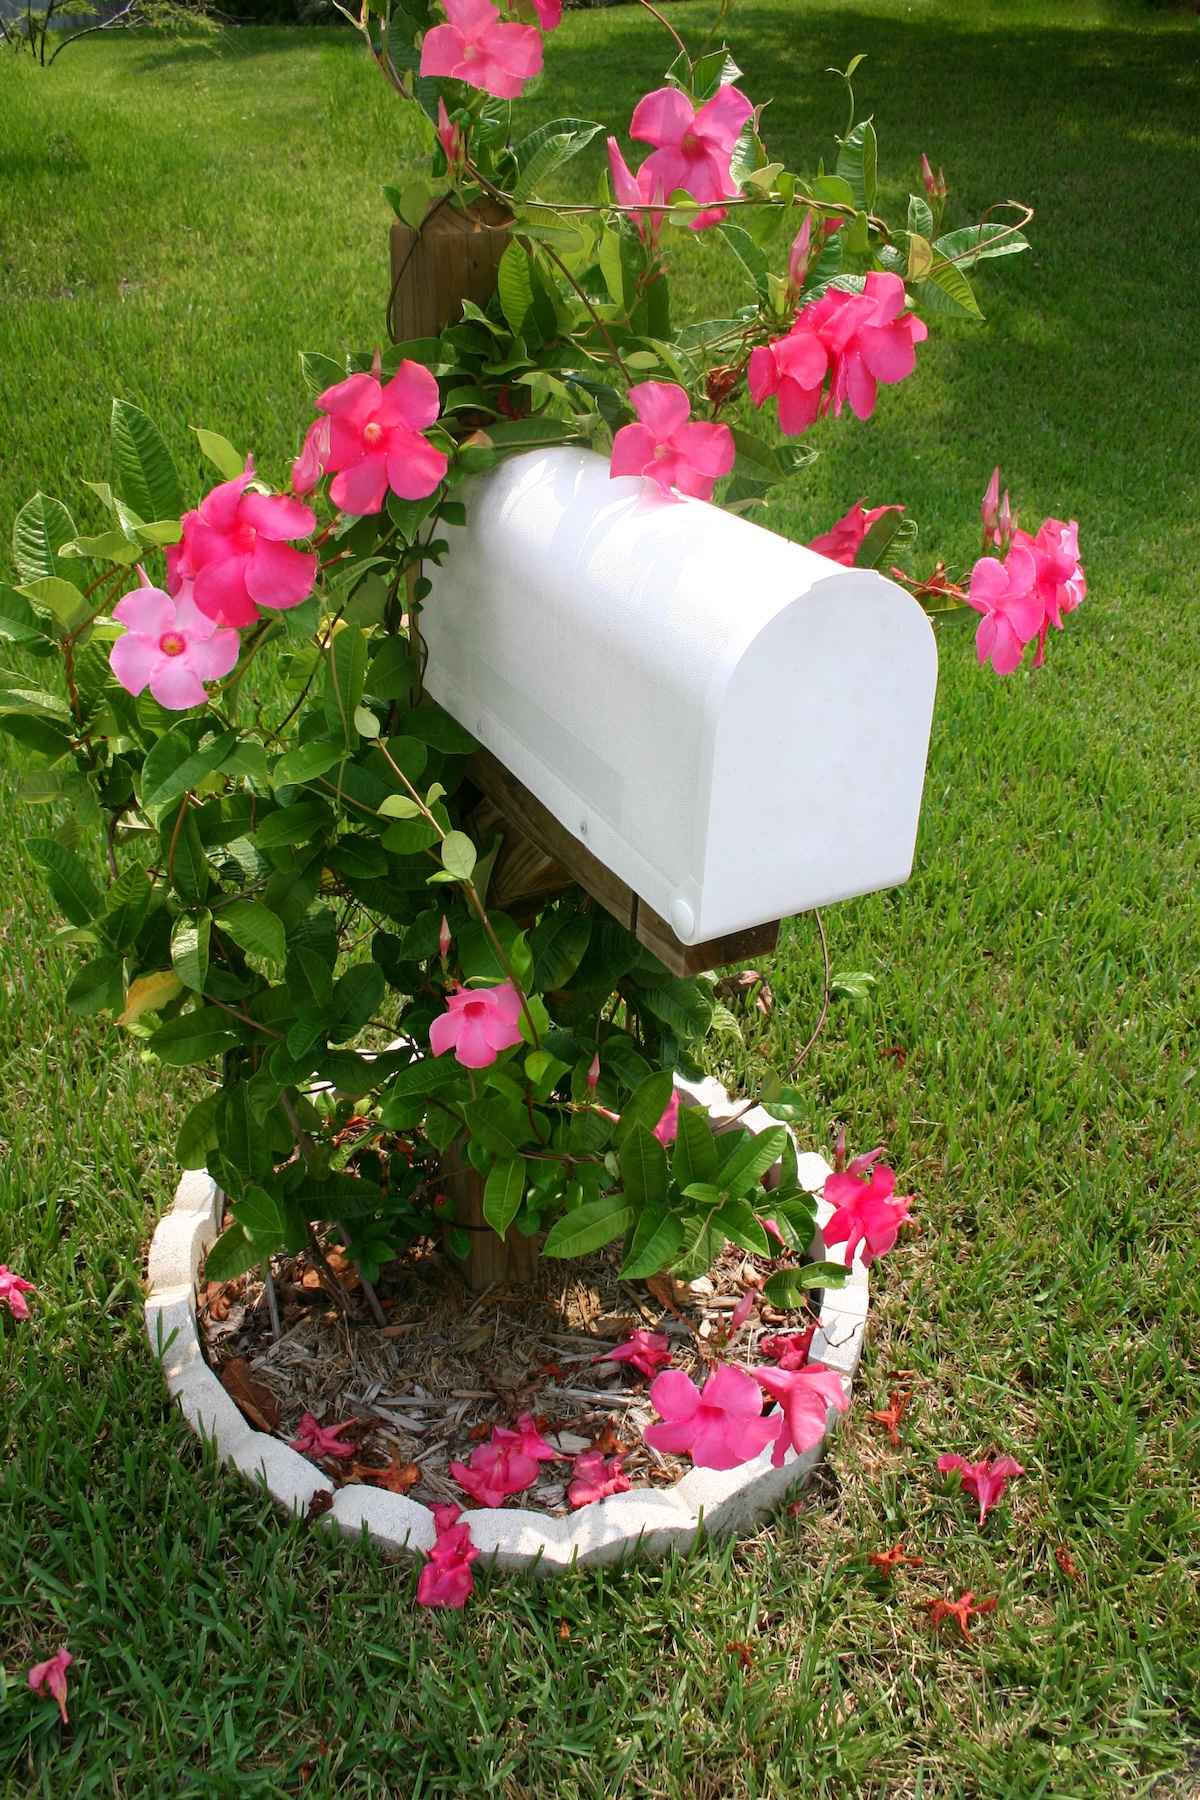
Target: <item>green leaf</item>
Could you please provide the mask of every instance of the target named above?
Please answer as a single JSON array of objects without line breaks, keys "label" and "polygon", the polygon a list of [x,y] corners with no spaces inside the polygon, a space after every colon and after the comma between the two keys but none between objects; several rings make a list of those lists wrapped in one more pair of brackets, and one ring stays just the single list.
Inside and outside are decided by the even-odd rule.
[{"label": "green leaf", "polygon": [[124,1004],[124,958],[119,955],[102,955],[85,964],[74,977],[65,996],[69,1010],[78,1015],[89,1015],[104,1010],[119,1012]]},{"label": "green leaf", "polygon": [[285,985],[298,1017],[302,1019],[323,1016],[331,1004],[333,992],[332,974],[326,961],[313,950],[297,946],[286,955]]},{"label": "green leaf", "polygon": [[588,915],[569,910],[545,913],[529,940],[534,963],[533,984],[539,992],[554,992],[565,988],[577,969],[587,949],[591,937],[592,921]]},{"label": "green leaf", "polygon": [[263,1260],[263,1252],[251,1240],[240,1223],[234,1222],[207,1251],[205,1259],[205,1277],[208,1281],[223,1282],[235,1279]]},{"label": "green leaf", "polygon": [[357,626],[348,626],[335,635],[326,657],[324,696],[324,710],[332,739],[353,749],[358,745],[353,723],[353,714],[361,701],[367,664],[367,639]]},{"label": "green leaf", "polygon": [[333,989],[327,1026],[327,1035],[335,1042],[342,1042],[355,1035],[371,1018],[383,1001],[386,985],[384,974],[379,965],[373,961],[354,965],[338,980]]},{"label": "green leaf", "polygon": [[482,1143],[487,1150],[499,1157],[509,1158],[519,1155],[522,1146],[534,1137],[523,1109],[513,1103],[498,1097],[488,1097],[479,1101],[463,1103],[461,1110],[471,1137]]},{"label": "green leaf", "polygon": [[199,834],[194,811],[185,800],[182,804],[183,813],[177,833],[172,822],[173,852],[168,851],[174,887],[187,905],[198,906],[205,900],[211,876]]},{"label": "green leaf", "polygon": [[787,1130],[780,1124],[755,1135],[750,1135],[720,1168],[718,1179],[721,1187],[730,1194],[743,1194],[756,1187],[760,1178],[781,1156],[787,1141]]},{"label": "green leaf", "polygon": [[830,992],[835,998],[863,1001],[869,999],[871,987],[876,985],[877,977],[866,971],[835,971],[831,977],[830,984]]},{"label": "green leaf", "polygon": [[223,1093],[217,1108],[216,1119],[219,1149],[224,1159],[247,1183],[263,1177],[273,1164],[270,1130],[258,1117],[251,1101],[248,1083],[239,1081]]},{"label": "green leaf", "polygon": [[638,991],[638,1004],[685,1041],[695,1042],[703,1038],[711,1027],[714,1006],[692,979],[677,979],[663,988],[646,987]]},{"label": "green leaf", "polygon": [[179,799],[215,771],[234,746],[237,734],[232,731],[220,732],[199,749],[196,745],[203,726],[201,721],[188,719],[172,727],[149,749],[143,766],[141,781],[141,801],[144,808],[162,808]]},{"label": "green leaf", "polygon": [[504,316],[513,334],[523,336],[526,318],[533,305],[533,291],[532,274],[528,254],[516,240],[512,240],[503,252],[497,272],[497,291]]},{"label": "green leaf", "polygon": [[27,583],[46,578],[70,579],[71,567],[62,561],[59,554],[63,546],[75,537],[76,529],[70,514],[59,501],[38,491],[17,514],[13,529],[13,554],[22,582]]},{"label": "green leaf", "polygon": [[522,1157],[499,1159],[489,1174],[484,1189],[483,1214],[485,1220],[502,1239],[519,1210],[527,1179],[527,1165]]},{"label": "green leaf", "polygon": [[854,558],[854,567],[879,569],[887,557],[897,535],[904,525],[903,507],[890,508],[872,523],[859,545]]},{"label": "green leaf", "polygon": [[[203,455],[214,465],[225,480],[238,479],[245,471],[245,458],[226,437],[203,428],[192,427]],[[343,378],[340,369],[336,379]]]},{"label": "green leaf", "polygon": [[749,1204],[740,1199],[733,1199],[726,1202],[716,1214],[712,1222],[714,1227],[745,1250],[764,1257],[770,1255],[770,1244],[766,1233]]},{"label": "green leaf", "polygon": [[77,856],[52,839],[34,838],[27,843],[29,854],[42,870],[55,902],[71,924],[82,927],[89,924],[103,909],[103,900],[84,864]]},{"label": "green leaf", "polygon": [[680,1188],[685,1190],[692,1183],[711,1183],[715,1180],[718,1164],[717,1149],[709,1123],[707,1108],[680,1105],[677,1120],[677,1131],[673,1155],[673,1176]]},{"label": "green leaf", "polygon": [[244,952],[281,965],[286,956],[284,927],[280,918],[263,904],[242,898],[222,907],[214,921]]},{"label": "green leaf", "polygon": [[299,746],[280,757],[272,772],[272,780],[277,787],[295,785],[311,781],[324,774],[345,758],[347,749],[342,745],[334,745],[322,739]]},{"label": "green leaf", "polygon": [[259,825],[254,835],[254,842],[257,848],[264,850],[307,844],[325,831],[332,822],[331,809],[320,800],[298,802],[267,815]]},{"label": "green leaf", "polygon": [[610,1195],[601,1200],[578,1207],[561,1217],[551,1229],[542,1247],[542,1256],[561,1258],[579,1257],[600,1248],[630,1229],[636,1221],[636,1210],[620,1195]]},{"label": "green leaf", "polygon": [[778,1271],[769,1278],[763,1287],[763,1295],[772,1305],[783,1311],[796,1310],[806,1305],[809,1293],[816,1288],[844,1286],[847,1271],[841,1265],[828,1263],[804,1264]]},{"label": "green leaf", "polygon": [[185,1170],[205,1168],[209,1151],[217,1148],[216,1111],[219,1094],[215,1091],[206,1095],[191,1109],[179,1131],[176,1146],[176,1159]]},{"label": "green leaf", "polygon": [[669,1174],[665,1150],[644,1124],[636,1124],[624,1138],[619,1153],[622,1186],[630,1201],[640,1209],[650,1204],[665,1204],[669,1185]]},{"label": "green leaf", "polygon": [[877,142],[872,123],[869,119],[856,125],[841,144],[836,165],[836,174],[850,186],[857,210],[868,212],[874,211],[877,180]]},{"label": "green leaf", "polygon": [[77,629],[89,615],[92,609],[77,586],[73,583],[60,577],[42,577],[36,581],[23,584],[18,592],[41,607],[53,613],[68,632]]},{"label": "green leaf", "polygon": [[451,830],[441,842],[441,855],[443,868],[455,881],[467,881],[471,878],[477,859],[476,849],[471,839],[463,832]]},{"label": "green leaf", "polygon": [[36,646],[41,650],[48,649],[51,642],[38,622],[26,597],[4,582],[0,582],[0,637],[14,644]]},{"label": "green leaf", "polygon": [[658,1124],[669,1103],[673,1089],[673,1078],[670,1070],[660,1070],[654,1072],[636,1088],[622,1110],[620,1120],[614,1129],[613,1140],[617,1147],[621,1145],[637,1126],[643,1126],[651,1133]]},{"label": "green leaf", "polygon": [[[479,748],[478,741],[455,719],[436,704],[429,703],[404,711],[400,716],[397,732],[451,755],[468,755]],[[411,663],[406,659],[405,663],[411,686]],[[372,677],[376,665],[372,663]]]},{"label": "green leaf", "polygon": [[750,279],[752,285],[760,300],[766,301],[768,293],[767,277],[769,266],[767,256],[754,242],[750,234],[741,227],[730,223],[719,225],[719,230]]},{"label": "green leaf", "polygon": [[799,1090],[784,1087],[769,1100],[764,1097],[761,1103],[769,1116],[786,1124],[807,1124],[812,1114],[811,1104]]},{"label": "green leaf", "polygon": [[970,284],[960,267],[936,253],[929,275],[916,285],[915,298],[922,310],[953,317],[966,317],[982,319],[983,315]]},{"label": "green leaf", "polygon": [[663,1204],[655,1203],[644,1208],[634,1231],[629,1253],[620,1270],[621,1279],[644,1279],[668,1267],[682,1245],[684,1233],[683,1221]]},{"label": "green leaf", "polygon": [[181,982],[195,993],[202,993],[208,977],[211,924],[211,914],[204,908],[194,920],[186,914],[176,920],[172,933],[171,952],[173,966]]},{"label": "green leaf", "polygon": [[302,376],[309,394],[314,399],[331,386],[336,385],[346,379],[346,369],[344,365],[320,352],[301,352],[300,357]]},{"label": "green leaf", "polygon": [[153,890],[147,872],[139,865],[130,865],[108,889],[106,897],[106,917],[102,926],[110,943],[118,950],[129,950],[137,937],[148,910]]},{"label": "green leaf", "polygon": [[162,1063],[170,1066],[184,1066],[214,1057],[233,1047],[245,1033],[236,1021],[216,1007],[207,1006],[185,1013],[160,1025],[149,1044]]},{"label": "green leaf", "polygon": [[234,1206],[234,1216],[251,1240],[264,1243],[271,1252],[282,1242],[286,1228],[284,1215],[278,1202],[261,1186],[251,1185]]},{"label": "green leaf", "polygon": [[959,228],[938,238],[933,244],[934,251],[947,260],[953,260],[960,270],[971,267],[977,261],[1020,253],[1030,248],[1029,242],[1020,231],[1015,231],[997,221],[978,225]]},{"label": "green leaf", "polygon": [[169,451],[158,429],[144,412],[128,402],[114,398],[111,423],[113,453],[118,473],[118,490],[122,499],[143,521],[177,520],[183,511],[183,500],[178,477]]},{"label": "green leaf", "polygon": [[926,200],[920,196],[910,193],[907,214],[907,226],[910,233],[916,233],[928,240],[932,239],[934,224],[933,214]]},{"label": "green leaf", "polygon": [[520,171],[525,172],[544,145],[551,139],[565,138],[571,147],[563,161],[583,150],[604,127],[596,122],[578,118],[568,117],[550,121],[534,130],[512,147]]}]

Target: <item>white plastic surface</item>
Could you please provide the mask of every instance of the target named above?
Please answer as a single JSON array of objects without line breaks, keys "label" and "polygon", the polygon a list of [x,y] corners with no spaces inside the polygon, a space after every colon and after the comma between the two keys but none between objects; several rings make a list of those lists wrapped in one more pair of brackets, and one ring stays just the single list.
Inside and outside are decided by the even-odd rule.
[{"label": "white plastic surface", "polygon": [[450,552],[422,612],[429,692],[488,748],[593,852],[691,944],[905,881],[911,872],[937,675],[931,623],[911,596],[875,572],[845,569],[761,527],[698,500],[666,501],[642,478],[610,479],[607,459],[576,448],[515,457],[471,485],[466,528],[447,528]]}]

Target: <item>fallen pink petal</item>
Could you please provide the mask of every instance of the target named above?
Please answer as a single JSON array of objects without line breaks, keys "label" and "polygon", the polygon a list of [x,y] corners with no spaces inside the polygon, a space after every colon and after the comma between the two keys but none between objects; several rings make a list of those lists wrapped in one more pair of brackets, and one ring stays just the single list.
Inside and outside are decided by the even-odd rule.
[{"label": "fallen pink petal", "polygon": [[66,1671],[75,1658],[64,1646],[58,1650],[51,1658],[30,1668],[27,1679],[29,1688],[38,1695],[47,1691],[58,1704],[63,1724],[68,1722],[67,1705],[67,1680]]},{"label": "fallen pink petal", "polygon": [[13,1319],[24,1320],[30,1317],[30,1310],[24,1295],[37,1292],[35,1284],[26,1280],[9,1269],[6,1265],[0,1264],[0,1304],[7,1304]]},{"label": "fallen pink petal", "polygon": [[437,1538],[419,1577],[417,1589],[417,1604],[434,1608],[462,1609],[473,1590],[473,1573],[471,1565],[481,1552],[472,1543],[468,1524],[460,1522],[460,1509],[453,1505],[437,1505],[433,1509]]},{"label": "fallen pink petal", "polygon": [[769,1368],[759,1367],[753,1371],[754,1378],[769,1395],[781,1404],[783,1424],[776,1439],[772,1460],[774,1467],[782,1466],[789,1444],[798,1454],[821,1442],[825,1435],[828,1407],[844,1413],[850,1405],[839,1376],[820,1362],[812,1362],[802,1369]]},{"label": "fallen pink petal", "polygon": [[572,1507],[578,1508],[631,1489],[631,1483],[624,1471],[622,1457],[614,1456],[607,1462],[600,1451],[588,1451],[577,1456],[573,1465],[573,1478],[567,1489],[567,1497]]},{"label": "fallen pink petal", "polygon": [[1023,1466],[1008,1456],[971,1462],[954,1453],[944,1453],[938,1457],[937,1467],[940,1473],[947,1474],[956,1471],[960,1473],[962,1487],[977,1499],[979,1507],[979,1523],[984,1524],[988,1512],[998,1504],[1006,1491],[1009,1481],[1025,1473]]},{"label": "fallen pink petal", "polygon": [[611,1349],[607,1349],[594,1361],[627,1362],[648,1378],[653,1378],[662,1366],[670,1362],[673,1354],[668,1336],[639,1327],[621,1344]]},{"label": "fallen pink petal", "polygon": [[339,1433],[347,1428],[345,1424],[331,1427],[321,1427],[310,1412],[305,1412],[300,1420],[296,1439],[291,1441],[289,1447],[305,1455],[317,1459],[354,1457],[355,1447],[340,1440]]}]

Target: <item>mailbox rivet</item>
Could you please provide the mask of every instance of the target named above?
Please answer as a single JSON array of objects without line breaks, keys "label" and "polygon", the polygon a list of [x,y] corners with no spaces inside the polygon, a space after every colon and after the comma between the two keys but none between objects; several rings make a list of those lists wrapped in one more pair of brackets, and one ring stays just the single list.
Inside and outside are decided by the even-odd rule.
[{"label": "mailbox rivet", "polygon": [[586,836],[587,834],[587,823],[586,820],[580,822],[579,829],[581,835]]}]

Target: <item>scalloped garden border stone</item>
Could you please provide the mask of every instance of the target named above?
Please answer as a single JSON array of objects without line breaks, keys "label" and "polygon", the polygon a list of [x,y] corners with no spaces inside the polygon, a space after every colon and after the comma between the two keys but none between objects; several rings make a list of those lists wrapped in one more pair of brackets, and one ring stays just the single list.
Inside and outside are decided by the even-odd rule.
[{"label": "scalloped garden border stone", "polygon": [[[320,1469],[281,1440],[251,1428],[204,1359],[195,1320],[199,1259],[220,1231],[223,1197],[206,1171],[187,1172],[153,1237],[148,1258],[147,1330],[172,1394],[195,1431],[250,1480],[265,1485],[273,1499],[291,1514],[304,1513],[317,1492],[332,1496],[332,1507],[320,1516],[352,1534],[366,1530],[384,1552],[430,1551],[436,1536],[433,1514],[423,1503],[360,1484],[337,1489]],[[641,1489],[619,1494],[560,1518],[526,1509],[476,1509],[463,1514],[473,1542],[496,1569],[550,1575],[580,1564],[611,1564],[638,1546],[654,1555],[690,1547],[701,1528],[712,1537],[747,1531],[768,1514],[791,1488],[805,1483],[823,1457],[839,1415],[830,1407],[824,1439],[801,1456],[790,1449],[782,1468],[771,1467],[771,1445],[753,1460],[727,1472],[695,1467],[668,1489]],[[809,1356],[837,1371],[849,1396],[863,1348],[868,1301],[868,1272],[856,1258],[845,1288],[826,1292]],[[706,1104],[716,1130],[734,1118],[756,1133],[775,1123],[760,1106],[744,1113],[714,1078],[694,1083],[675,1078],[684,1104]],[[831,1167],[818,1153],[799,1153],[799,1181],[809,1192],[819,1192]],[[818,1229],[833,1210],[818,1200]]]}]

